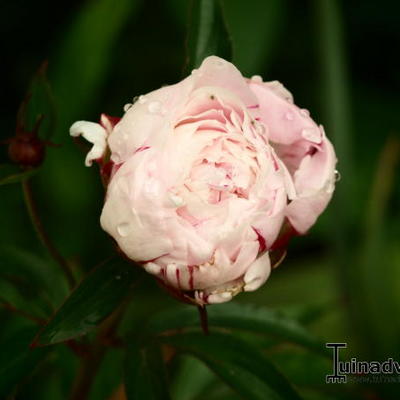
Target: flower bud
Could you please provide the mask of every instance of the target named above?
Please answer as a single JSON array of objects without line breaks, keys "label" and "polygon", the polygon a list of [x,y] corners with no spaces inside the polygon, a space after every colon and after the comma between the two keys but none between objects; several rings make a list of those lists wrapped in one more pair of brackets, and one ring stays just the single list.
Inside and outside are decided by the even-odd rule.
[{"label": "flower bud", "polygon": [[86,166],[94,160],[103,160],[107,150],[110,154],[107,192],[100,224],[117,242],[126,257],[142,264],[145,270],[183,297],[200,305],[226,302],[242,291],[254,291],[267,280],[272,268],[282,260],[287,242],[292,235],[306,233],[327,205],[334,191],[336,155],[323,129],[314,122],[307,111],[299,108],[294,104],[292,95],[278,82],[263,82],[261,77],[244,78],[233,64],[214,56],[205,59],[200,68],[178,84],[167,86],[138,98],[135,102],[124,107],[125,115],[115,124],[80,121],[71,126],[71,136],[82,135],[94,145],[86,158]]},{"label": "flower bud", "polygon": [[25,132],[17,135],[9,139],[8,154],[10,159],[15,163],[23,167],[36,167],[42,164],[45,156],[45,146],[43,142],[37,137],[36,133],[30,132]]}]

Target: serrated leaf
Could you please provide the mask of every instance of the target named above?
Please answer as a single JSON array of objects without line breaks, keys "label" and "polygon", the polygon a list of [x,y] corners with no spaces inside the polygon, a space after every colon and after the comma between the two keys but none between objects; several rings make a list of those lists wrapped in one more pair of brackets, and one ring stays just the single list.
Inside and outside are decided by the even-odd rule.
[{"label": "serrated leaf", "polygon": [[49,350],[45,348],[31,349],[29,345],[35,333],[35,328],[24,328],[15,333],[5,342],[1,343],[0,362],[0,398],[7,398],[19,382],[32,372],[36,365],[43,359],[44,359]]},{"label": "serrated leaf", "polygon": [[136,266],[124,260],[118,258],[114,258],[105,262],[94,269],[80,284],[71,294],[60,308],[50,320],[46,326],[39,332],[34,342],[34,346],[48,345],[72,339],[85,334],[94,328],[112,312],[128,295],[141,270]]},{"label": "serrated leaf", "polygon": [[187,51],[186,72],[189,73],[193,68],[197,68],[206,57],[212,55],[218,56],[230,61],[232,56],[231,41],[223,17],[221,3],[217,0],[194,0],[192,3],[191,17],[189,23],[189,27],[187,43]]},{"label": "serrated leaf", "polygon": [[[290,319],[283,314],[275,311],[253,306],[231,302],[232,303],[221,305],[214,305],[208,308],[208,319],[210,327],[234,329],[242,330],[271,335],[276,337],[281,340],[296,343],[317,352],[330,356],[326,350],[325,345],[312,335],[295,320]],[[188,327],[199,327],[199,318],[196,310],[192,307],[180,307],[179,309],[169,310],[152,318],[149,323],[149,328],[154,332],[159,332]]]},{"label": "serrated leaf", "polygon": [[144,399],[155,400],[166,400],[170,399],[167,386],[165,366],[162,356],[161,349],[158,343],[150,342],[141,346],[137,343],[130,343],[128,349],[126,356],[125,369],[125,382],[126,392],[128,400],[140,400]]},{"label": "serrated leaf", "polygon": [[199,333],[190,333],[159,337],[163,342],[174,347],[179,351],[191,354],[201,360],[225,382],[246,399],[263,400],[267,399],[276,400],[296,400],[301,398],[287,380],[273,365],[269,360],[256,349],[244,342],[228,334],[216,332],[212,332],[209,336]]}]

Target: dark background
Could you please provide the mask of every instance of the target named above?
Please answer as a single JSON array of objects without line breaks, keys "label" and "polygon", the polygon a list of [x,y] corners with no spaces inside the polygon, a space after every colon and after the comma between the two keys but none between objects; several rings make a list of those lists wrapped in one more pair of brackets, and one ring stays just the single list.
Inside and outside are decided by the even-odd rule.
[{"label": "dark background", "polygon": [[[341,177],[333,201],[308,236],[292,241],[286,261],[273,274],[265,286],[255,293],[239,295],[238,300],[262,305],[294,308],[300,305],[325,306],[321,318],[310,327],[326,341],[349,342],[348,355],[360,357],[400,357],[400,191],[398,172],[399,149],[400,73],[400,3],[392,0],[312,1],[248,1],[225,1],[225,18],[233,40],[234,62],[245,76],[260,75],[266,80],[280,80],[293,94],[297,105],[311,110],[314,119],[324,125],[328,136],[336,146]],[[99,13],[98,18],[88,18],[93,3],[77,1],[60,2],[15,0],[0,5],[3,75],[0,114],[2,140],[14,135],[16,113],[35,72],[44,60],[49,60],[48,74],[57,105],[57,129],[51,140],[62,147],[49,148],[45,163],[32,181],[45,226],[64,256],[76,264],[76,275],[82,274],[113,252],[113,244],[99,226],[103,192],[96,167],[84,168],[84,155],[68,136],[68,128],[76,119],[97,120],[101,112],[121,117],[123,106],[136,96],[181,79],[185,57],[185,38],[189,2],[183,0],[121,1]],[[16,184],[0,186],[0,234],[2,247],[12,247],[16,252],[41,254],[42,250],[35,237],[24,206],[20,186]],[[131,312],[133,325],[143,316],[170,304],[149,278],[140,288],[142,304]],[[1,146],[1,165],[7,162],[6,146]],[[397,388],[393,384],[385,393],[394,393]],[[4,311],[4,322],[13,319]],[[92,25],[79,22],[90,20]]]}]

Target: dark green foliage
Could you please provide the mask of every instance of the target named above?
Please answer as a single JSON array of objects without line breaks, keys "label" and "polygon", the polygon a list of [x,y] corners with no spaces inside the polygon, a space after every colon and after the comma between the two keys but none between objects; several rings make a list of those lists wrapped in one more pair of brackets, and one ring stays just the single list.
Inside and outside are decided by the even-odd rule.
[{"label": "dark green foliage", "polygon": [[[310,2],[284,2],[277,0],[169,0],[139,1],[92,0],[62,3],[4,2],[2,6],[5,69],[1,113],[2,131],[0,157],[0,399],[12,400],[75,400],[170,399],[177,400],[294,399],[342,399],[381,398],[398,400],[397,384],[326,385],[324,380],[331,367],[324,343],[329,341],[348,342],[343,358],[376,359],[397,358],[400,350],[400,302],[399,189],[397,169],[399,164],[398,76],[399,4],[385,0],[373,8],[369,2],[341,2],[334,0],[317,0]],[[246,78],[258,73],[266,80],[279,79],[293,92],[298,105],[311,109],[314,119],[323,124],[337,151],[341,176],[333,202],[309,235],[292,243],[286,260],[259,291],[238,296],[237,302],[208,308],[210,336],[202,335],[196,309],[188,306],[171,307],[172,300],[145,277],[139,267],[115,256],[114,245],[98,225],[104,193],[96,168],[84,169],[84,156],[68,135],[68,127],[77,119],[96,120],[101,112],[121,117],[123,104],[131,102],[133,97],[180,80],[183,64],[187,75],[211,54],[233,61]],[[38,132],[40,138],[53,141],[61,147],[46,147],[46,158],[42,167],[23,171],[7,159],[7,140],[15,134],[17,111],[23,99],[27,97],[24,125],[32,130],[40,115],[44,116]],[[64,271],[35,237],[24,203],[20,184],[30,180],[43,226],[80,285],[70,291]],[[106,259],[103,263],[90,272],[91,267]]]}]

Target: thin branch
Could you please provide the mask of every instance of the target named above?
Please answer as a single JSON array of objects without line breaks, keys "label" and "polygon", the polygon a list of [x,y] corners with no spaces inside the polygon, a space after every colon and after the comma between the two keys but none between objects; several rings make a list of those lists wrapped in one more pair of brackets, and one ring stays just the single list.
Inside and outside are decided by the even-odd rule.
[{"label": "thin branch", "polygon": [[39,216],[36,204],[33,195],[32,190],[29,179],[27,179],[22,181],[22,186],[23,190],[24,198],[31,221],[40,241],[43,245],[48,251],[52,257],[62,269],[68,281],[70,288],[72,288],[75,286],[76,282],[69,264],[67,262],[60,253],[55,246],[47,233],[44,228],[41,220]]},{"label": "thin branch", "polygon": [[88,355],[82,359],[82,362],[80,367],[69,398],[71,400],[85,400],[89,397],[90,391],[100,365],[108,348],[104,344],[111,338],[115,337],[115,333],[126,309],[126,304],[123,304],[102,323],[94,344],[89,350],[90,351]]},{"label": "thin branch", "polygon": [[44,325],[46,321],[45,320],[38,317],[32,315],[22,310],[18,309],[10,303],[4,299],[0,297],[0,305],[5,309],[11,312],[19,315],[36,323],[40,325]]},{"label": "thin branch", "polygon": [[207,335],[209,335],[208,323],[208,319],[207,310],[205,306],[199,306],[196,308],[198,308],[200,319],[201,326],[204,334]]}]

